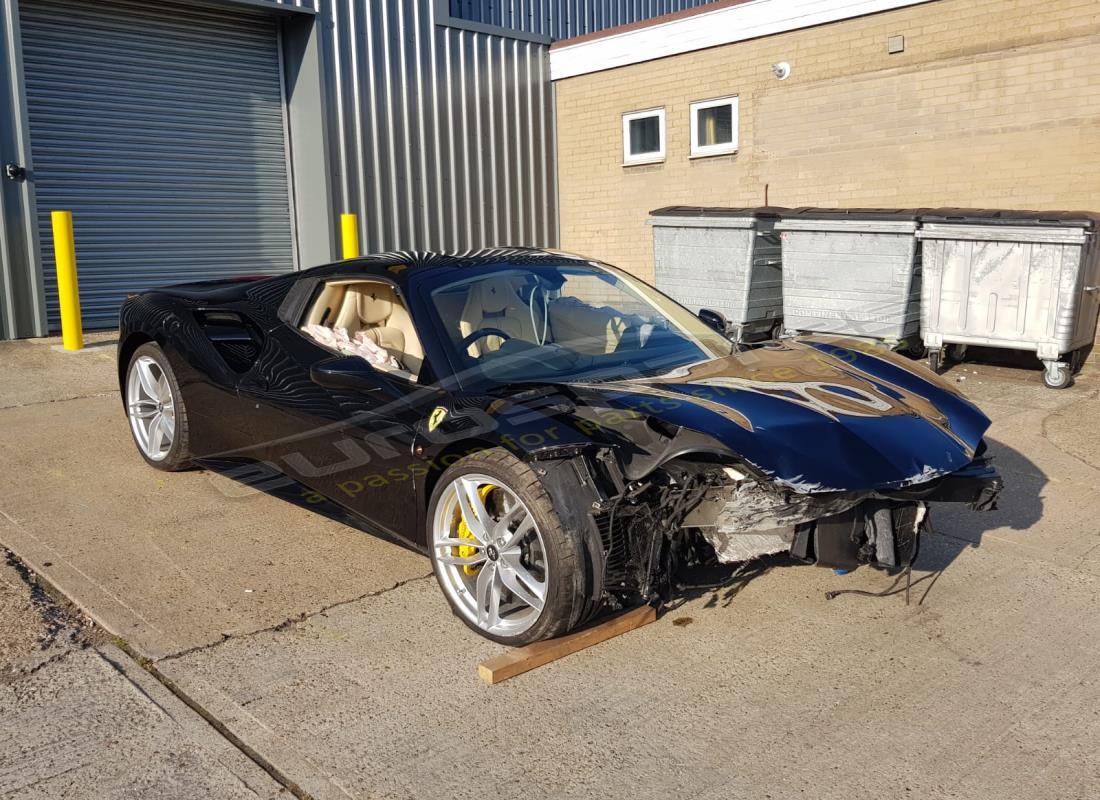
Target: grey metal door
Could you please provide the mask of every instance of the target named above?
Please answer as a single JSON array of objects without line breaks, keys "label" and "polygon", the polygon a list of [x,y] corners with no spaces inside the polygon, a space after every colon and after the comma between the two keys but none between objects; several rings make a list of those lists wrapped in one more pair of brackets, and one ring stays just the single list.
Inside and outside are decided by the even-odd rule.
[{"label": "grey metal door", "polygon": [[170,283],[289,271],[295,266],[278,27],[273,17],[249,10],[123,0],[20,0],[21,29],[36,197],[50,325],[57,329],[58,313],[50,218],[51,208],[73,211],[83,318],[86,328],[115,327],[118,307],[127,294]]}]

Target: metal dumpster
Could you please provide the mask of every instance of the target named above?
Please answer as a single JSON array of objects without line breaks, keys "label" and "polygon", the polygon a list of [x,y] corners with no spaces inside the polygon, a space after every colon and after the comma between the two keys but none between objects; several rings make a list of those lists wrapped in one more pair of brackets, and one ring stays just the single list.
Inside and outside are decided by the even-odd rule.
[{"label": "metal dumpster", "polygon": [[782,209],[769,207],[747,208],[711,208],[676,206],[653,210],[647,223],[653,227],[656,287],[694,312],[707,307],[724,313],[730,325],[730,335],[737,340],[770,337],[778,328],[782,308],[780,243],[773,229]]},{"label": "metal dumpster", "polygon": [[921,227],[917,235],[923,244],[924,274],[922,325],[924,343],[930,348],[930,366],[938,370],[945,345],[978,345],[1035,351],[1045,365],[1044,382],[1053,389],[1069,387],[1083,359],[1083,350],[1094,342],[1100,298],[1100,246],[1097,241],[1100,216],[1084,212],[1051,212],[938,209],[921,215]]},{"label": "metal dumpster", "polygon": [[919,209],[856,209],[802,208],[785,211],[775,227],[782,239],[784,329],[789,332],[826,332],[878,340],[915,355],[924,353],[919,334],[921,256],[915,234]]}]

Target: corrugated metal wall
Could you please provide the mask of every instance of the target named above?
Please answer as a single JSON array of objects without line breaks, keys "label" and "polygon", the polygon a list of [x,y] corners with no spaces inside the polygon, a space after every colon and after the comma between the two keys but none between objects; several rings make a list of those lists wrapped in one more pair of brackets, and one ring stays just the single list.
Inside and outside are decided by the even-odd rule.
[{"label": "corrugated metal wall", "polygon": [[[325,20],[325,50],[331,81],[329,103],[334,138],[332,149],[339,209],[360,213],[364,252],[409,248],[453,249],[497,245],[556,246],[557,236],[553,111],[546,44],[434,24],[434,2],[401,0],[279,0],[318,11]],[[453,17],[559,38],[699,5],[705,0],[650,0],[612,1],[518,0],[499,2],[451,2]]]},{"label": "corrugated metal wall", "polygon": [[557,216],[553,159],[553,117],[546,45],[434,24],[433,3],[393,0],[281,0],[286,3],[314,9],[323,16],[327,66],[332,157],[338,210],[360,213],[364,252],[409,248],[449,250],[503,244],[550,246],[557,242]]},{"label": "corrugated metal wall", "polygon": [[509,28],[518,31],[551,37],[556,40],[585,34],[707,4],[714,0],[449,0],[450,15],[461,19]]}]

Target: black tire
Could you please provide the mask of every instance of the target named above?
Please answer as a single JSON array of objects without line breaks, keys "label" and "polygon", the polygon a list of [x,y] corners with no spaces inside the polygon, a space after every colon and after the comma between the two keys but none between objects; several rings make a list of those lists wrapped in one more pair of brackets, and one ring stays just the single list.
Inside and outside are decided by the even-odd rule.
[{"label": "black tire", "polygon": [[1087,358],[1088,352],[1088,347],[1081,347],[1071,353],[1070,358],[1071,372],[1074,376],[1080,373]]},{"label": "black tire", "polygon": [[1073,373],[1070,365],[1062,363],[1057,369],[1056,374],[1052,377],[1049,369],[1044,369],[1043,379],[1045,385],[1049,388],[1057,390],[1066,389],[1073,385],[1074,381]]},{"label": "black tire", "polygon": [[[546,490],[532,468],[502,448],[495,448],[464,457],[445,471],[438,482],[431,498],[427,518],[427,540],[434,572],[453,613],[477,633],[501,644],[517,646],[562,635],[584,620],[595,604],[588,602],[586,587],[592,585],[585,574],[588,567],[580,537],[565,530]],[[456,607],[447,591],[433,540],[432,526],[441,499],[447,487],[457,478],[467,474],[482,474],[505,486],[521,500],[533,516],[545,546],[547,585],[545,602],[537,620],[519,635],[509,636],[496,635],[481,628]]]},{"label": "black tire", "polygon": [[[124,404],[131,373],[136,362],[143,356],[153,359],[164,375],[169,385],[175,410],[175,429],[172,443],[166,456],[161,459],[150,458],[145,452],[138,441],[132,423],[129,427],[137,449],[142,458],[153,468],[164,471],[181,471],[193,468],[192,455],[189,449],[189,427],[187,410],[181,389],[167,358],[159,346],[153,342],[147,342],[136,349],[130,358],[123,387]],[[129,423],[129,409],[127,409]]]},{"label": "black tire", "polygon": [[940,374],[941,370],[941,352],[938,350],[930,350],[928,353],[928,364],[929,368],[933,373]]}]

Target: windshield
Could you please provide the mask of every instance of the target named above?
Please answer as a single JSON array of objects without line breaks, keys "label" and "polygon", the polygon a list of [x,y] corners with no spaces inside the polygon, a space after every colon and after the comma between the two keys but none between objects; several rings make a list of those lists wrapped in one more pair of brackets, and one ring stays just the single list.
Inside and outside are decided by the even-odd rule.
[{"label": "windshield", "polygon": [[639,280],[615,268],[590,262],[573,262],[544,265],[492,265],[463,272],[463,277],[432,290],[431,303],[449,337],[449,356],[464,383],[488,382],[498,384],[535,381],[574,382],[631,378],[664,373],[671,369],[731,354],[732,343],[682,307]]}]

